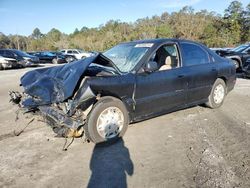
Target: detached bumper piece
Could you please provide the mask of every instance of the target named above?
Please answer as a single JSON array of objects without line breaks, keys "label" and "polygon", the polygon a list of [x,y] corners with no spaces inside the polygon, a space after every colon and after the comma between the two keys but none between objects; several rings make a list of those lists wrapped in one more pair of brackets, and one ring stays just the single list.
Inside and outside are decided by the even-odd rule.
[{"label": "detached bumper piece", "polygon": [[19,104],[21,101],[22,96],[19,92],[15,91],[9,91],[10,98],[10,102],[13,102],[15,104]]}]

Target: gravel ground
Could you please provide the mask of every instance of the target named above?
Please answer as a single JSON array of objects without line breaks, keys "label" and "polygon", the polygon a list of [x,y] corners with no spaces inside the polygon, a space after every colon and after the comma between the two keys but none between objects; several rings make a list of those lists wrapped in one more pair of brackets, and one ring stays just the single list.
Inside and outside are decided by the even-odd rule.
[{"label": "gravel ground", "polygon": [[0,187],[110,187],[227,187],[250,187],[250,80],[239,78],[234,89],[227,97],[222,107],[215,110],[199,106],[179,111],[131,125],[122,140],[110,146],[96,146],[91,143],[83,143],[82,139],[76,139],[67,152],[62,150],[64,138],[56,138],[50,128],[43,123],[36,121],[30,124],[20,136],[13,136],[13,130],[19,130],[26,125],[27,120],[22,118],[15,123],[15,107],[9,103],[8,90],[18,90],[19,79],[28,69],[0,71],[0,157]]}]

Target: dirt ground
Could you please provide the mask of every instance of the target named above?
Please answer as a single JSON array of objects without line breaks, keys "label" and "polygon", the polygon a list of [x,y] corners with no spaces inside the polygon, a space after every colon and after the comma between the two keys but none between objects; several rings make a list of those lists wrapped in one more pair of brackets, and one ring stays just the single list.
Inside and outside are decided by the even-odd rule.
[{"label": "dirt ground", "polygon": [[35,121],[19,136],[13,136],[13,130],[19,130],[26,125],[27,120],[21,118],[18,122],[15,122],[15,107],[9,103],[8,90],[18,90],[19,79],[28,69],[0,71],[0,181],[0,187],[110,187],[227,187],[250,187],[250,80],[239,78],[234,90],[228,95],[222,107],[215,110],[199,106],[183,110],[131,125],[122,140],[110,146],[96,146],[91,143],[83,143],[82,139],[76,139],[67,152],[62,150],[64,138],[56,138],[50,128],[43,123]]}]

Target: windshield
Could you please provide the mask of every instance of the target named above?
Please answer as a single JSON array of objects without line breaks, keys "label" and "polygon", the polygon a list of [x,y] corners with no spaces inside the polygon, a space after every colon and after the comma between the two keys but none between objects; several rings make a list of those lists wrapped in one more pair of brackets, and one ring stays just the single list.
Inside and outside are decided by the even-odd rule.
[{"label": "windshield", "polygon": [[20,56],[25,57],[30,57],[30,55],[26,53],[19,50],[14,50],[15,53]]},{"label": "windshield", "polygon": [[237,52],[242,52],[246,47],[247,49],[247,45],[241,45],[233,49],[231,50]]},{"label": "windshield", "polygon": [[121,72],[130,72],[136,65],[138,63],[148,50],[149,48],[153,46],[153,43],[142,43],[140,44],[121,44],[114,47],[103,53],[103,55],[109,58],[117,67]]},{"label": "windshield", "polygon": [[77,49],[78,52],[83,53],[84,51],[80,49]]}]

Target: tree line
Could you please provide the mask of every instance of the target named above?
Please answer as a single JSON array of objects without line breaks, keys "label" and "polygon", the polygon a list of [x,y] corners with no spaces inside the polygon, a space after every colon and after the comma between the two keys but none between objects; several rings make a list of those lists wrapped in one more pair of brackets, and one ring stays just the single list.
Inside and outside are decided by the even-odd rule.
[{"label": "tree line", "polygon": [[196,12],[192,7],[188,6],[183,7],[180,11],[171,13],[164,12],[159,16],[155,16],[139,19],[132,23],[121,22],[120,20],[111,20],[104,24],[96,28],[92,28],[82,27],[80,30],[76,28],[74,32],[68,35],[54,28],[45,34],[41,33],[39,28],[35,28],[33,32],[30,36],[12,35],[7,36],[0,32],[0,48],[11,48],[20,49],[26,51],[55,50],[66,48],[80,48],[89,51],[103,51],[121,42],[144,39],[155,38],[183,38],[197,41],[207,45],[209,47],[229,47],[250,41],[250,2],[245,8],[240,1],[232,1],[224,12],[224,16],[214,12],[210,12],[206,10],[203,10]]}]

